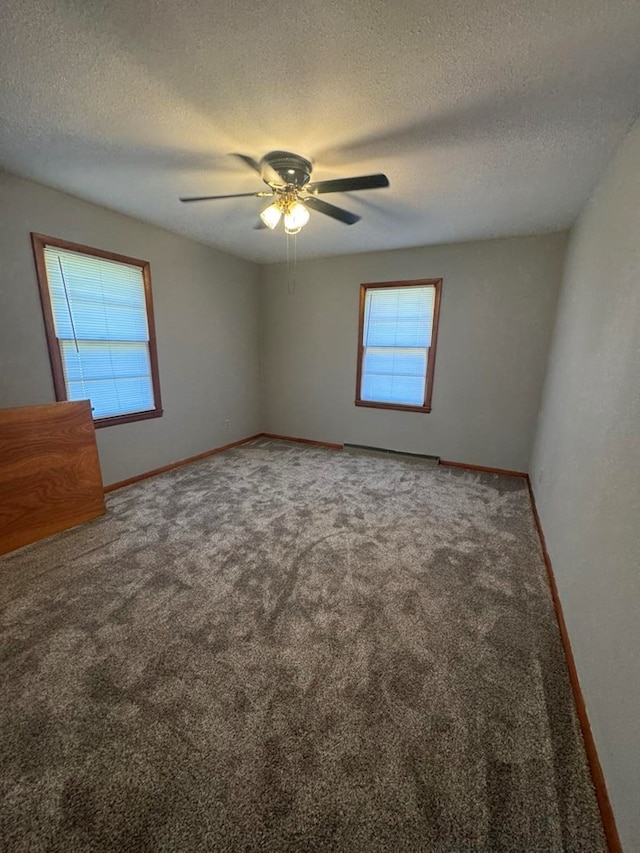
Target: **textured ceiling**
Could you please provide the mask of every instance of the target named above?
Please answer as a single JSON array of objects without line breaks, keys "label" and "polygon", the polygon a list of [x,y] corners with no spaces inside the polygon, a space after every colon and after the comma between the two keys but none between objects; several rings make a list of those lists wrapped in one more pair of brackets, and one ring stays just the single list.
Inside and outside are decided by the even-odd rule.
[{"label": "textured ceiling", "polygon": [[384,171],[390,178],[391,188],[324,197],[363,216],[360,223],[349,227],[316,213],[297,239],[297,257],[311,257],[561,229],[570,225],[640,106],[640,2],[633,0],[411,0],[393,4],[385,0],[218,2],[199,0],[4,0],[0,33],[0,165],[10,171],[257,261],[281,260],[287,251],[284,233],[253,230],[261,202],[251,197],[182,206],[178,196],[258,191],[264,187],[257,175],[227,153],[242,152],[257,158],[277,147],[313,158],[315,180]]}]

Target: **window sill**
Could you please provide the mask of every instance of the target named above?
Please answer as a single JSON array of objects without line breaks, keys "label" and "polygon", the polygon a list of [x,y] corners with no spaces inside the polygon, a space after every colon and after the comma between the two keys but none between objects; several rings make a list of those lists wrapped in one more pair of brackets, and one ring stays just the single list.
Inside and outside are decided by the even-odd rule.
[{"label": "window sill", "polygon": [[163,417],[163,409],[154,410],[111,417],[94,419],[94,427],[98,429],[109,426],[130,423],[150,419]]},{"label": "window sill", "polygon": [[431,413],[431,406],[416,406],[368,401],[356,400],[355,405],[359,407],[363,407],[399,411],[425,413]]}]

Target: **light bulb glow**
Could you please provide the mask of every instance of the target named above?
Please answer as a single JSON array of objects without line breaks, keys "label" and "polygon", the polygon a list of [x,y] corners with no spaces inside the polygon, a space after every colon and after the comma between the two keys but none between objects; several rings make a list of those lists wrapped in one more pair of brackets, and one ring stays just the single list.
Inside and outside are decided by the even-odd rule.
[{"label": "light bulb glow", "polygon": [[297,233],[308,223],[310,216],[309,212],[305,206],[299,202],[294,202],[284,214],[284,228],[286,233],[291,234]]},{"label": "light bulb glow", "polygon": [[260,213],[260,218],[262,221],[269,229],[274,230],[278,224],[282,215],[282,211],[279,205],[273,202]]}]

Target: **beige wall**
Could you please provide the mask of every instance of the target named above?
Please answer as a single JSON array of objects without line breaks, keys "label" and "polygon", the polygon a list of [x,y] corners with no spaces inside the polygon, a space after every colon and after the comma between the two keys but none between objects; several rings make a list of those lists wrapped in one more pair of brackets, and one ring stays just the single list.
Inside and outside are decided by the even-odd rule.
[{"label": "beige wall", "polygon": [[[265,380],[265,426],[269,432],[340,443],[344,442],[435,455],[449,460],[527,471],[566,245],[566,234],[539,236],[375,253],[297,263],[295,291],[289,284],[286,264],[262,267],[263,352]],[[354,406],[359,286],[361,282],[424,278],[443,277],[440,327],[431,414],[409,413],[360,408]]]},{"label": "beige wall", "polygon": [[[100,429],[97,434],[104,483],[117,481],[255,433],[261,428],[259,405],[259,307],[256,266],[173,234],[47,188],[0,172],[0,407],[45,403],[55,400],[29,234],[33,231],[149,260],[151,267],[162,396],[165,413],[162,418]],[[225,430],[224,420],[232,422],[230,430]]]},{"label": "beige wall", "polygon": [[572,232],[532,466],[532,480],[564,611],[593,733],[624,846],[629,853],[640,850],[640,125],[636,125],[612,162]]}]

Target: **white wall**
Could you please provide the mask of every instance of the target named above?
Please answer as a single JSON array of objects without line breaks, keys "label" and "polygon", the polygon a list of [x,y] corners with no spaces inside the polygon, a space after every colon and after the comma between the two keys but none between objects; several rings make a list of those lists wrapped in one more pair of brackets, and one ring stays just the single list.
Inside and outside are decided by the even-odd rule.
[{"label": "white wall", "polygon": [[[158,345],[159,368],[164,416],[158,419],[99,429],[96,434],[105,485],[258,432],[261,427],[259,404],[259,303],[256,265],[53,190],[0,172],[0,407],[49,403],[55,398],[30,239],[33,231],[150,261]],[[231,430],[224,430],[224,420],[231,420]]]},{"label": "white wall", "polygon": [[590,721],[625,851],[640,851],[640,125],[635,126],[605,173],[572,233],[532,464],[533,485],[564,612]]},{"label": "white wall", "polygon": [[[340,443],[351,443],[440,456],[448,460],[527,471],[541,392],[566,243],[566,234],[534,237],[498,240],[357,255],[297,263],[295,292],[290,291],[286,264],[262,267],[263,349],[265,380],[265,425],[268,432]],[[443,283],[440,324],[431,414],[398,412],[355,407],[355,391],[359,288],[360,282],[442,277]]]}]

